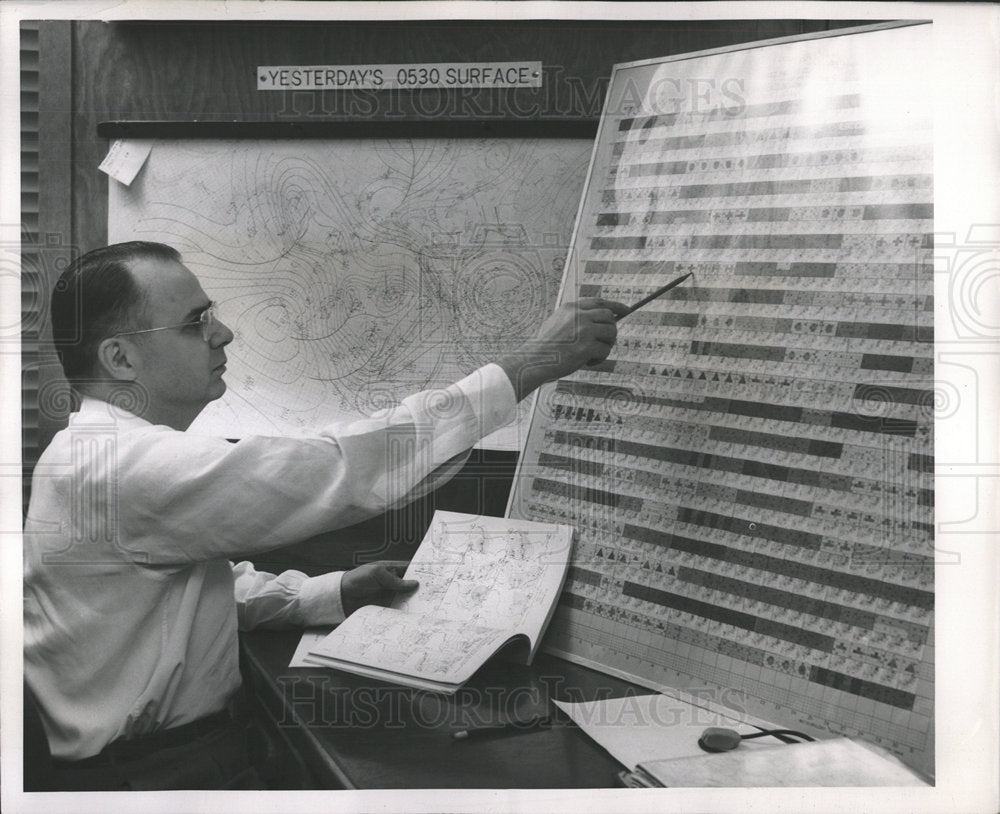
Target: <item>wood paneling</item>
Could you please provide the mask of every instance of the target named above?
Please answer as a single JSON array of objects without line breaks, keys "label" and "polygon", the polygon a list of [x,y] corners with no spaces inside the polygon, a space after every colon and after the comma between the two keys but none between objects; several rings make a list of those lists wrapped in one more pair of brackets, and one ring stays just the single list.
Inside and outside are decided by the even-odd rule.
[{"label": "wood paneling", "polygon": [[[74,209],[78,216],[75,238],[83,251],[102,245],[106,239],[107,179],[96,169],[109,145],[95,134],[98,122],[128,119],[259,121],[365,119],[373,121],[439,118],[598,118],[610,69],[616,63],[830,28],[828,21],[580,21],[348,23],[124,23],[78,22],[74,24]],[[542,89],[398,92],[256,91],[256,67],[262,65],[506,61],[543,60],[546,80]]]},{"label": "wood paneling", "polygon": [[51,330],[48,317],[49,294],[55,279],[73,255],[70,196],[71,174],[71,84],[65,70],[70,61],[70,22],[24,23],[21,30],[21,56],[22,314],[21,337],[22,401],[22,462],[25,479],[24,500],[27,505],[31,472],[41,450],[46,446],[54,433],[65,424],[68,404],[57,391],[62,380],[61,370],[51,345]]}]

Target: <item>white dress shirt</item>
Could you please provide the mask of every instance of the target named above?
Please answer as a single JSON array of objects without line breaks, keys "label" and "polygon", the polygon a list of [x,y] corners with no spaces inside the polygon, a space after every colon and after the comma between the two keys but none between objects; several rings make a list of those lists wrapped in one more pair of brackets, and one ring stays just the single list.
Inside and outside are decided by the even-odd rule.
[{"label": "white dress shirt", "polygon": [[74,761],[95,754],[112,741],[186,723],[222,709],[239,685],[237,628],[333,623],[343,620],[339,573],[310,578],[293,570],[277,576],[255,571],[250,563],[233,561],[361,521],[428,491],[458,471],[469,449],[484,435],[504,425],[513,415],[514,391],[502,368],[488,365],[449,388],[415,394],[396,407],[367,418],[330,425],[311,438],[249,437],[235,443],[153,424],[97,399],[86,398],[66,429],[57,434],[36,465],[24,538],[25,679],[36,695],[53,756]]}]

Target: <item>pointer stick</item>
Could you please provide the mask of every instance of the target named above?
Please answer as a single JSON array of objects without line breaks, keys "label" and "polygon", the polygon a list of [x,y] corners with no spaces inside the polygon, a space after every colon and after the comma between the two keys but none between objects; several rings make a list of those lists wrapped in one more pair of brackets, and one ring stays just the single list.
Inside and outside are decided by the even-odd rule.
[{"label": "pointer stick", "polygon": [[629,310],[615,319],[617,321],[622,319],[681,283],[691,276],[691,272],[676,279],[653,292],[629,308]]}]

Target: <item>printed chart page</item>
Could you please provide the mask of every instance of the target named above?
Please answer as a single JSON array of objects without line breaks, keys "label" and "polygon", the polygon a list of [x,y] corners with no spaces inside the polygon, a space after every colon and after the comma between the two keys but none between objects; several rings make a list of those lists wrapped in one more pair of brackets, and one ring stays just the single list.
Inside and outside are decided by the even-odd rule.
[{"label": "printed chart page", "polygon": [[602,296],[631,303],[686,272],[692,278],[620,322],[618,342],[607,362],[569,376],[540,393],[510,502],[511,517],[574,524],[579,534],[570,573],[545,643],[547,649],[660,690],[708,688],[719,701],[790,728],[867,739],[930,774],[934,759],[934,453],[933,196],[932,115],[920,89],[927,87],[931,25],[882,25],[852,34],[791,39],[615,66],[560,296]]},{"label": "printed chart page", "polygon": [[532,659],[565,578],[571,554],[573,531],[570,526],[440,511],[436,511],[428,532],[410,563],[405,576],[419,581],[420,587],[411,594],[396,596],[393,607],[412,613],[422,613],[475,625],[485,625],[527,635],[531,642]]},{"label": "printed chart page", "polygon": [[504,644],[518,634],[528,637],[531,661],[563,583],[570,557],[573,532],[569,526],[438,511],[405,575],[421,583],[413,593],[396,597],[392,607],[365,606],[312,648],[306,660],[430,689],[453,691]]},{"label": "printed chart page", "polygon": [[312,664],[336,667],[350,672],[419,688],[452,693],[510,638],[510,631],[421,614],[406,613],[391,608],[369,605],[359,609],[311,650],[305,661]]}]

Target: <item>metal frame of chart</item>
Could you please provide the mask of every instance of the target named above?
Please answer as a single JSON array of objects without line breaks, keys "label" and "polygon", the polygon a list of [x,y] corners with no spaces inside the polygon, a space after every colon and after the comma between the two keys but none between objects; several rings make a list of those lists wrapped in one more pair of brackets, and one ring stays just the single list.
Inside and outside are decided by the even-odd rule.
[{"label": "metal frame of chart", "polygon": [[931,114],[924,100],[931,24],[891,23],[618,65],[612,75],[559,298],[597,296],[632,303],[683,272],[692,279],[620,322],[618,343],[607,361],[549,385],[539,396],[507,511],[511,517],[572,524],[578,530],[574,560],[545,642],[549,651],[659,689],[674,688],[785,726],[865,738],[931,775],[934,767],[933,144]]}]

